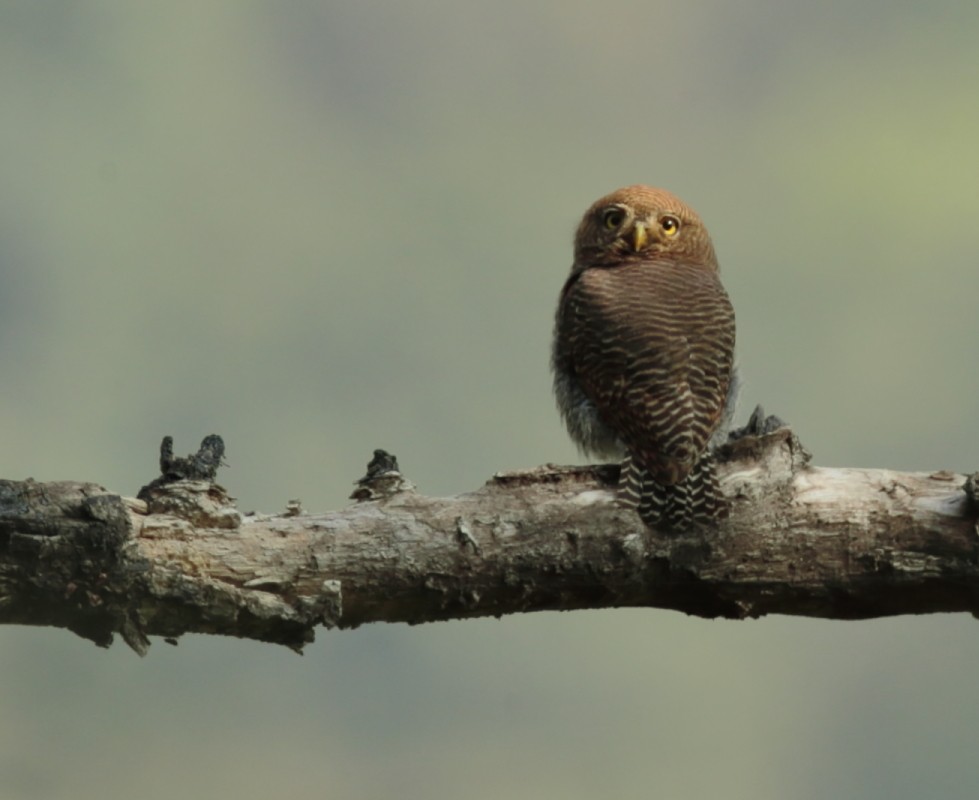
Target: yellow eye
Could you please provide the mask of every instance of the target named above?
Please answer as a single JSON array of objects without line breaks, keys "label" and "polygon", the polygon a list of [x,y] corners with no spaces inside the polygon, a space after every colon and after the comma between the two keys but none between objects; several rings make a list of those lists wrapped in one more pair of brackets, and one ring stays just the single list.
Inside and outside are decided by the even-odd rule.
[{"label": "yellow eye", "polygon": [[664,234],[668,237],[672,237],[676,236],[680,228],[680,221],[674,216],[666,215],[659,221]]},{"label": "yellow eye", "polygon": [[606,230],[612,230],[618,228],[624,220],[626,215],[624,209],[617,207],[612,207],[605,210],[602,215],[602,221],[603,225]]}]

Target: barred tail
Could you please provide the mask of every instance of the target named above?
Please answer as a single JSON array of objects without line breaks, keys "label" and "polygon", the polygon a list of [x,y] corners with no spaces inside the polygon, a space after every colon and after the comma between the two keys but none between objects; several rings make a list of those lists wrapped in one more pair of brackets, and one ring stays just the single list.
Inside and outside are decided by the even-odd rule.
[{"label": "barred tail", "polygon": [[695,524],[713,524],[727,516],[727,506],[717,479],[713,455],[708,451],[703,454],[688,477],[682,483],[667,485],[658,483],[627,454],[621,468],[618,496],[620,503],[636,509],[639,515],[647,525],[653,528],[662,528],[674,533],[680,533],[689,529]]}]

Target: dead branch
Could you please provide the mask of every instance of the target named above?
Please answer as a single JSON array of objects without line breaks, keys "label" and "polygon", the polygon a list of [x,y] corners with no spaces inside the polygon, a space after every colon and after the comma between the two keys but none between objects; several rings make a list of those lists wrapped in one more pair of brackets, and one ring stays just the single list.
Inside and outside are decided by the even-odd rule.
[{"label": "dead branch", "polygon": [[705,617],[745,618],[774,613],[849,619],[901,614],[979,610],[979,535],[976,478],[950,473],[901,473],[884,470],[816,468],[790,429],[744,437],[722,447],[720,475],[732,514],[721,526],[671,538],[646,529],[635,515],[613,503],[616,466],[544,467],[497,475],[478,491],[446,499],[419,495],[383,452],[354,494],[358,502],[339,512],[305,515],[295,502],[284,515],[241,515],[213,477],[223,448],[202,448],[198,456],[175,460],[163,442],[162,477],[145,488],[140,499],[123,498],[93,484],[0,481],[0,623],[63,626],[106,647],[117,632],[138,652],[146,652],[149,635],[173,639],[189,632],[229,635],[285,644],[297,650],[312,639],[315,626],[347,628],[378,621],[414,623],[531,611],[638,606],[673,609]]}]

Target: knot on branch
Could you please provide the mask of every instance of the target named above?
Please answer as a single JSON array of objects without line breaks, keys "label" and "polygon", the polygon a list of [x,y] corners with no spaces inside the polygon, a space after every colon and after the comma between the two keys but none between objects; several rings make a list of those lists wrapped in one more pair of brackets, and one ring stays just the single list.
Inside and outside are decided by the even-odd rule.
[{"label": "knot on branch", "polygon": [[732,430],[728,436],[729,441],[734,441],[746,437],[762,437],[781,429],[789,427],[786,422],[776,415],[766,415],[762,404],[757,404],[744,427]]},{"label": "knot on branch", "polygon": [[222,437],[212,434],[203,439],[197,453],[183,457],[174,457],[173,452],[173,438],[168,435],[162,439],[160,451],[160,466],[161,476],[157,481],[170,482],[181,480],[192,480],[215,481],[218,467],[227,464],[223,459],[225,447]]},{"label": "knot on branch", "polygon": [[212,434],[203,439],[197,453],[182,457],[173,456],[173,440],[170,435],[163,438],[160,450],[160,476],[141,488],[137,497],[147,503],[147,513],[173,516],[185,520],[197,528],[238,529],[242,518],[227,490],[214,482],[218,467],[226,464],[223,459],[225,444],[220,436]]},{"label": "knot on branch", "polygon": [[358,501],[381,500],[402,492],[414,490],[414,485],[404,477],[399,468],[396,456],[381,449],[374,449],[372,460],[368,463],[366,475],[355,482],[357,487],[349,497]]}]

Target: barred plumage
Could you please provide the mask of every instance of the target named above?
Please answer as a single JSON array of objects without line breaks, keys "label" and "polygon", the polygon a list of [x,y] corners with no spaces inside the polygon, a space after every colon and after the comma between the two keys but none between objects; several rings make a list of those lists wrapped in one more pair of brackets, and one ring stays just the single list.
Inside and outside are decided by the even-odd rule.
[{"label": "barred plumage", "polygon": [[575,260],[559,301],[552,358],[557,402],[572,437],[585,452],[601,456],[624,456],[620,500],[634,507],[648,524],[677,531],[721,517],[726,509],[715,475],[710,447],[733,412],[734,312],[718,277],[718,265],[710,239],[697,213],[666,191],[633,185],[600,199],[586,212],[575,238]]}]

